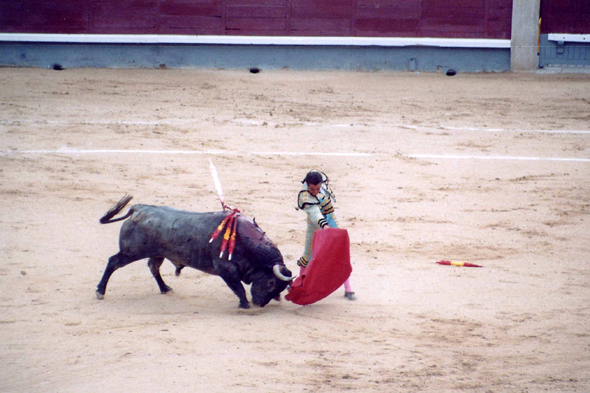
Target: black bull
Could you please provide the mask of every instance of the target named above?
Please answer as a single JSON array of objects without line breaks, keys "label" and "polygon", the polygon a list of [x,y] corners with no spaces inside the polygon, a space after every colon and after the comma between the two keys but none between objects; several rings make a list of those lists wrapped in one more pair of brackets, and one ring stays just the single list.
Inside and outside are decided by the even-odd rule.
[{"label": "black bull", "polygon": [[168,292],[172,289],[164,283],[159,270],[165,258],[169,260],[176,266],[177,276],[183,267],[188,266],[210,274],[220,276],[240,300],[239,307],[250,308],[242,282],[251,285],[252,303],[263,307],[280,294],[289,284],[293,278],[291,272],[285,267],[281,253],[254,221],[242,215],[237,216],[237,235],[235,247],[231,261],[226,256],[219,257],[223,233],[210,243],[211,235],[229,212],[199,213],[177,210],[172,208],[143,205],[133,205],[126,215],[120,218],[113,219],[127,204],[133,197],[125,196],[100,219],[100,223],[105,224],[128,219],[121,227],[119,242],[120,251],[110,258],[96,293],[99,300],[104,297],[108,281],[114,271],[140,259],[149,258],[148,265],[162,293]]}]

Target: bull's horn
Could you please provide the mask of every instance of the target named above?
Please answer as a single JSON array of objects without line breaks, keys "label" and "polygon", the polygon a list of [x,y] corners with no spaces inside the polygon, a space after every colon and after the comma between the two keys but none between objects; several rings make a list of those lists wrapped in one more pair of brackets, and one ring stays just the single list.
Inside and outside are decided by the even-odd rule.
[{"label": "bull's horn", "polygon": [[282,274],[281,269],[280,271],[281,265],[277,264],[276,263],[273,267],[273,271],[276,277],[281,280],[284,281],[290,281],[294,278],[292,277],[288,277]]}]

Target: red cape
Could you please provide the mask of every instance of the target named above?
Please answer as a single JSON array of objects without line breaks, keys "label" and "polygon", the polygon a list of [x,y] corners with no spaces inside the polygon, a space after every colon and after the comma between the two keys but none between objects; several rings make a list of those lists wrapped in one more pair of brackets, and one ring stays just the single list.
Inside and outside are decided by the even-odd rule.
[{"label": "red cape", "polygon": [[338,289],[350,276],[352,269],[350,262],[350,249],[348,232],[344,229],[334,228],[328,228],[315,232],[312,245],[313,255],[312,259],[292,284],[285,299],[300,305],[312,304],[326,297]]}]

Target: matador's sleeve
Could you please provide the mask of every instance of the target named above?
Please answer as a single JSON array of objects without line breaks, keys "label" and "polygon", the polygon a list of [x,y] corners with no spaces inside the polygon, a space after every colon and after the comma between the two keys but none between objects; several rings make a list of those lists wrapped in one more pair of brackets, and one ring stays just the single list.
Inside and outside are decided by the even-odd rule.
[{"label": "matador's sleeve", "polygon": [[328,193],[323,194],[323,199],[320,199],[320,212],[325,216],[330,227],[339,227],[339,225],[331,199],[330,194]]},{"label": "matador's sleeve", "polygon": [[309,221],[321,228],[329,225],[325,218],[320,209],[321,207],[320,201],[315,197],[305,190],[304,190],[299,193],[298,200],[298,204],[299,208],[305,211],[308,217]]}]

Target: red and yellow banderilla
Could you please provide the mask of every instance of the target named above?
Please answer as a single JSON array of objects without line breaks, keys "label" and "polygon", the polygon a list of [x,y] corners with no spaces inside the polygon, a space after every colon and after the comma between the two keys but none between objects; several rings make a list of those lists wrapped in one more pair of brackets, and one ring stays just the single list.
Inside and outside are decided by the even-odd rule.
[{"label": "red and yellow banderilla", "polygon": [[229,212],[231,213],[225,217],[211,236],[209,243],[212,243],[224,229],[227,223],[231,218],[233,216],[233,212]]},{"label": "red and yellow banderilla", "polygon": [[481,268],[482,266],[466,262],[450,261],[447,260],[437,261],[436,263],[441,265],[467,267],[476,267]]},{"label": "red and yellow banderilla", "polygon": [[224,253],[227,248],[229,240],[230,239],[233,226],[233,223],[235,219],[235,214],[233,211],[229,216],[231,217],[229,221],[228,222],[221,246],[219,258],[222,258]]},{"label": "red and yellow banderilla", "polygon": [[239,213],[237,213],[233,225],[231,236],[229,242],[229,253],[228,260],[232,260],[233,253],[235,246],[237,231],[237,225]]},{"label": "red and yellow banderilla", "polygon": [[228,259],[231,260],[235,246],[236,239],[237,235],[237,225],[238,217],[240,214],[240,209],[232,209],[228,215],[221,222],[211,236],[209,243],[211,243],[219,236],[221,232],[225,229],[222,242],[220,249],[220,258],[222,258],[226,250],[230,251]]},{"label": "red and yellow banderilla", "polygon": [[240,213],[240,209],[235,208],[226,204],[224,200],[221,184],[216,168],[211,159],[210,160],[210,166],[215,186],[223,211],[230,211],[229,213],[222,221],[211,236],[209,243],[212,243],[225,228],[223,239],[220,250],[220,258],[222,258],[225,252],[229,247],[229,254],[228,259],[231,260],[235,246],[237,231],[237,225],[238,217]]}]

